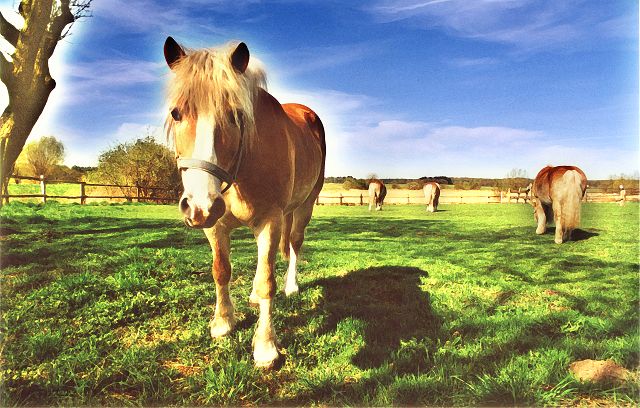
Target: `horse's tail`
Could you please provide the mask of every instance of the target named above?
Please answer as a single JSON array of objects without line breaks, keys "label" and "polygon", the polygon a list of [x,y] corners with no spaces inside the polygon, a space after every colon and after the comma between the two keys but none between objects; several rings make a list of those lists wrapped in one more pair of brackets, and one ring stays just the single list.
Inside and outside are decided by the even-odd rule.
[{"label": "horse's tail", "polygon": [[569,231],[575,229],[580,225],[581,211],[581,202],[583,194],[582,179],[580,173],[574,170],[569,170],[563,175],[563,179],[565,194],[562,213],[563,222],[565,229]]}]

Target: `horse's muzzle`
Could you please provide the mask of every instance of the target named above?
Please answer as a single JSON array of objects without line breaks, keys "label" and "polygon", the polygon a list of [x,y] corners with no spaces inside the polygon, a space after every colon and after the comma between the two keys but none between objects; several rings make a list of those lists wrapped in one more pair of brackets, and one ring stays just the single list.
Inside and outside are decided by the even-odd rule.
[{"label": "horse's muzzle", "polygon": [[187,195],[183,195],[179,203],[179,207],[184,216],[184,222],[188,227],[197,228],[209,228],[214,226],[218,219],[224,215],[226,208],[225,203],[221,196],[217,196],[212,200],[206,200],[206,204],[204,205],[194,202],[193,198]]}]

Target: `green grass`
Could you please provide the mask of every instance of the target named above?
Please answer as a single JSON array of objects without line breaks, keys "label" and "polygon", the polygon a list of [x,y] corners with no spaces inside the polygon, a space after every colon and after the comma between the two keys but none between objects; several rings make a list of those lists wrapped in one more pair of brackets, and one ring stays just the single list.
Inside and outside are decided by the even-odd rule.
[{"label": "green grass", "polygon": [[[207,325],[213,311],[215,290],[210,273],[210,250],[202,232],[184,227],[174,206],[138,205],[35,205],[14,203],[2,209],[0,404],[10,405],[476,405],[639,404],[638,387],[633,381],[618,386],[581,384],[568,375],[568,363],[581,359],[611,359],[635,371],[639,362],[638,205],[584,204],[582,226],[575,241],[560,245],[553,244],[553,231],[537,237],[530,205],[443,205],[437,214],[426,213],[424,206],[386,206],[384,211],[369,213],[365,207],[317,207],[307,234],[300,270],[301,293],[294,298],[277,297],[275,323],[285,361],[280,370],[264,371],[254,368],[251,356],[251,339],[257,315],[247,302],[256,261],[256,244],[247,229],[236,230],[232,236],[233,293],[239,325],[227,339],[211,341]],[[279,288],[287,264],[277,261]]]},{"label": "green grass", "polygon": [[[80,187],[79,183],[49,183],[46,185],[47,195],[64,196],[80,196]],[[41,187],[39,182],[29,181],[22,181],[20,184],[10,183],[8,187],[9,194],[41,194]],[[33,198],[32,202],[39,202],[40,198]],[[25,201],[23,197],[20,201]]]}]

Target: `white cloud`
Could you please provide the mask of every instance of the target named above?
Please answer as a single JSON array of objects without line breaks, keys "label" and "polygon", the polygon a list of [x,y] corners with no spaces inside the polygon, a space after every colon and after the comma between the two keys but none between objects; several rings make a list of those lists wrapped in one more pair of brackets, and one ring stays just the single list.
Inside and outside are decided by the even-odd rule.
[{"label": "white cloud", "polygon": [[497,64],[499,61],[494,58],[485,57],[481,58],[451,58],[445,61],[449,65],[460,68],[481,67],[489,66]]},{"label": "white cloud", "polygon": [[151,0],[139,0],[135,1],[119,0],[101,0],[92,4],[92,12],[95,17],[108,19],[115,27],[122,27],[126,28],[128,32],[147,32],[160,29],[163,30],[188,19],[184,9],[178,7],[162,6],[156,2]]},{"label": "white cloud", "polygon": [[626,29],[615,28],[609,20],[620,22],[618,18],[607,15],[609,10],[603,7],[594,11],[594,7],[585,7],[582,0],[552,1],[543,2],[530,0],[433,0],[429,1],[417,0],[381,0],[366,9],[381,22],[406,21],[419,27],[444,30],[455,36],[511,45],[522,51],[534,51],[565,46],[598,35],[606,37],[618,36],[622,30],[628,36],[635,26],[630,24],[629,19],[625,19]]},{"label": "white cloud", "polygon": [[367,42],[336,45],[320,47],[306,47],[286,50],[286,52],[272,56],[272,60],[276,61],[278,74],[284,77],[310,72],[323,70],[334,67],[349,64],[362,59],[367,56],[380,52],[384,48],[379,45]]},{"label": "white cloud", "polygon": [[89,62],[62,63],[62,66],[55,70],[59,72],[59,85],[56,89],[63,89],[56,94],[56,102],[62,105],[70,105],[85,104],[89,102],[101,104],[107,103],[112,104],[116,103],[124,105],[140,103],[123,91],[134,86],[156,83],[160,84],[164,79],[166,72],[164,63],[141,60],[123,59],[106,59]]}]

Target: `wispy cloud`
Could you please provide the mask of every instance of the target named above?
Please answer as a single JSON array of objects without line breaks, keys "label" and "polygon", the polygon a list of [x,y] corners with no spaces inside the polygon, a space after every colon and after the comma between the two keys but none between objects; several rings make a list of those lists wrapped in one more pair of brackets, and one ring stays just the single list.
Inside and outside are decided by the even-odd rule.
[{"label": "wispy cloud", "polygon": [[[596,8],[591,1],[591,7],[584,7],[584,0],[548,1],[516,0],[433,0],[429,1],[417,0],[381,0],[366,9],[381,22],[406,21],[416,26],[431,29],[441,29],[455,36],[511,45],[522,51],[534,51],[560,47],[590,38],[597,29],[599,35],[608,36],[620,35],[620,28],[614,29],[616,21],[620,22],[618,16],[612,16],[605,3]],[[627,35],[631,32],[627,23]],[[629,18],[625,16],[625,22],[629,23]]]},{"label": "wispy cloud", "polygon": [[107,59],[88,62],[65,63],[60,76],[62,82],[59,87],[63,90],[56,93],[56,103],[63,105],[75,105],[89,102],[96,103],[116,103],[121,104],[136,103],[135,96],[123,91],[139,86],[157,83],[159,87],[167,72],[164,63],[141,60],[121,59]]},{"label": "wispy cloud", "polygon": [[134,2],[125,0],[102,0],[92,4],[93,13],[95,17],[108,20],[113,28],[119,27],[124,28],[130,33],[141,32],[145,32],[159,29],[164,31],[168,27],[179,24],[187,20],[187,14],[185,9],[166,5],[162,5],[155,1],[151,0],[138,0]]},{"label": "wispy cloud", "polygon": [[282,76],[294,75],[307,73],[345,65],[354,62],[381,52],[382,46],[368,42],[346,44],[326,46],[322,47],[307,47],[287,50],[286,53],[276,54],[272,57],[274,61],[284,61],[285,63],[278,63],[277,69]]},{"label": "wispy cloud", "polygon": [[491,66],[499,63],[498,59],[494,58],[486,57],[480,58],[451,58],[444,61],[449,65],[454,67],[463,68],[467,68],[482,67]]}]

